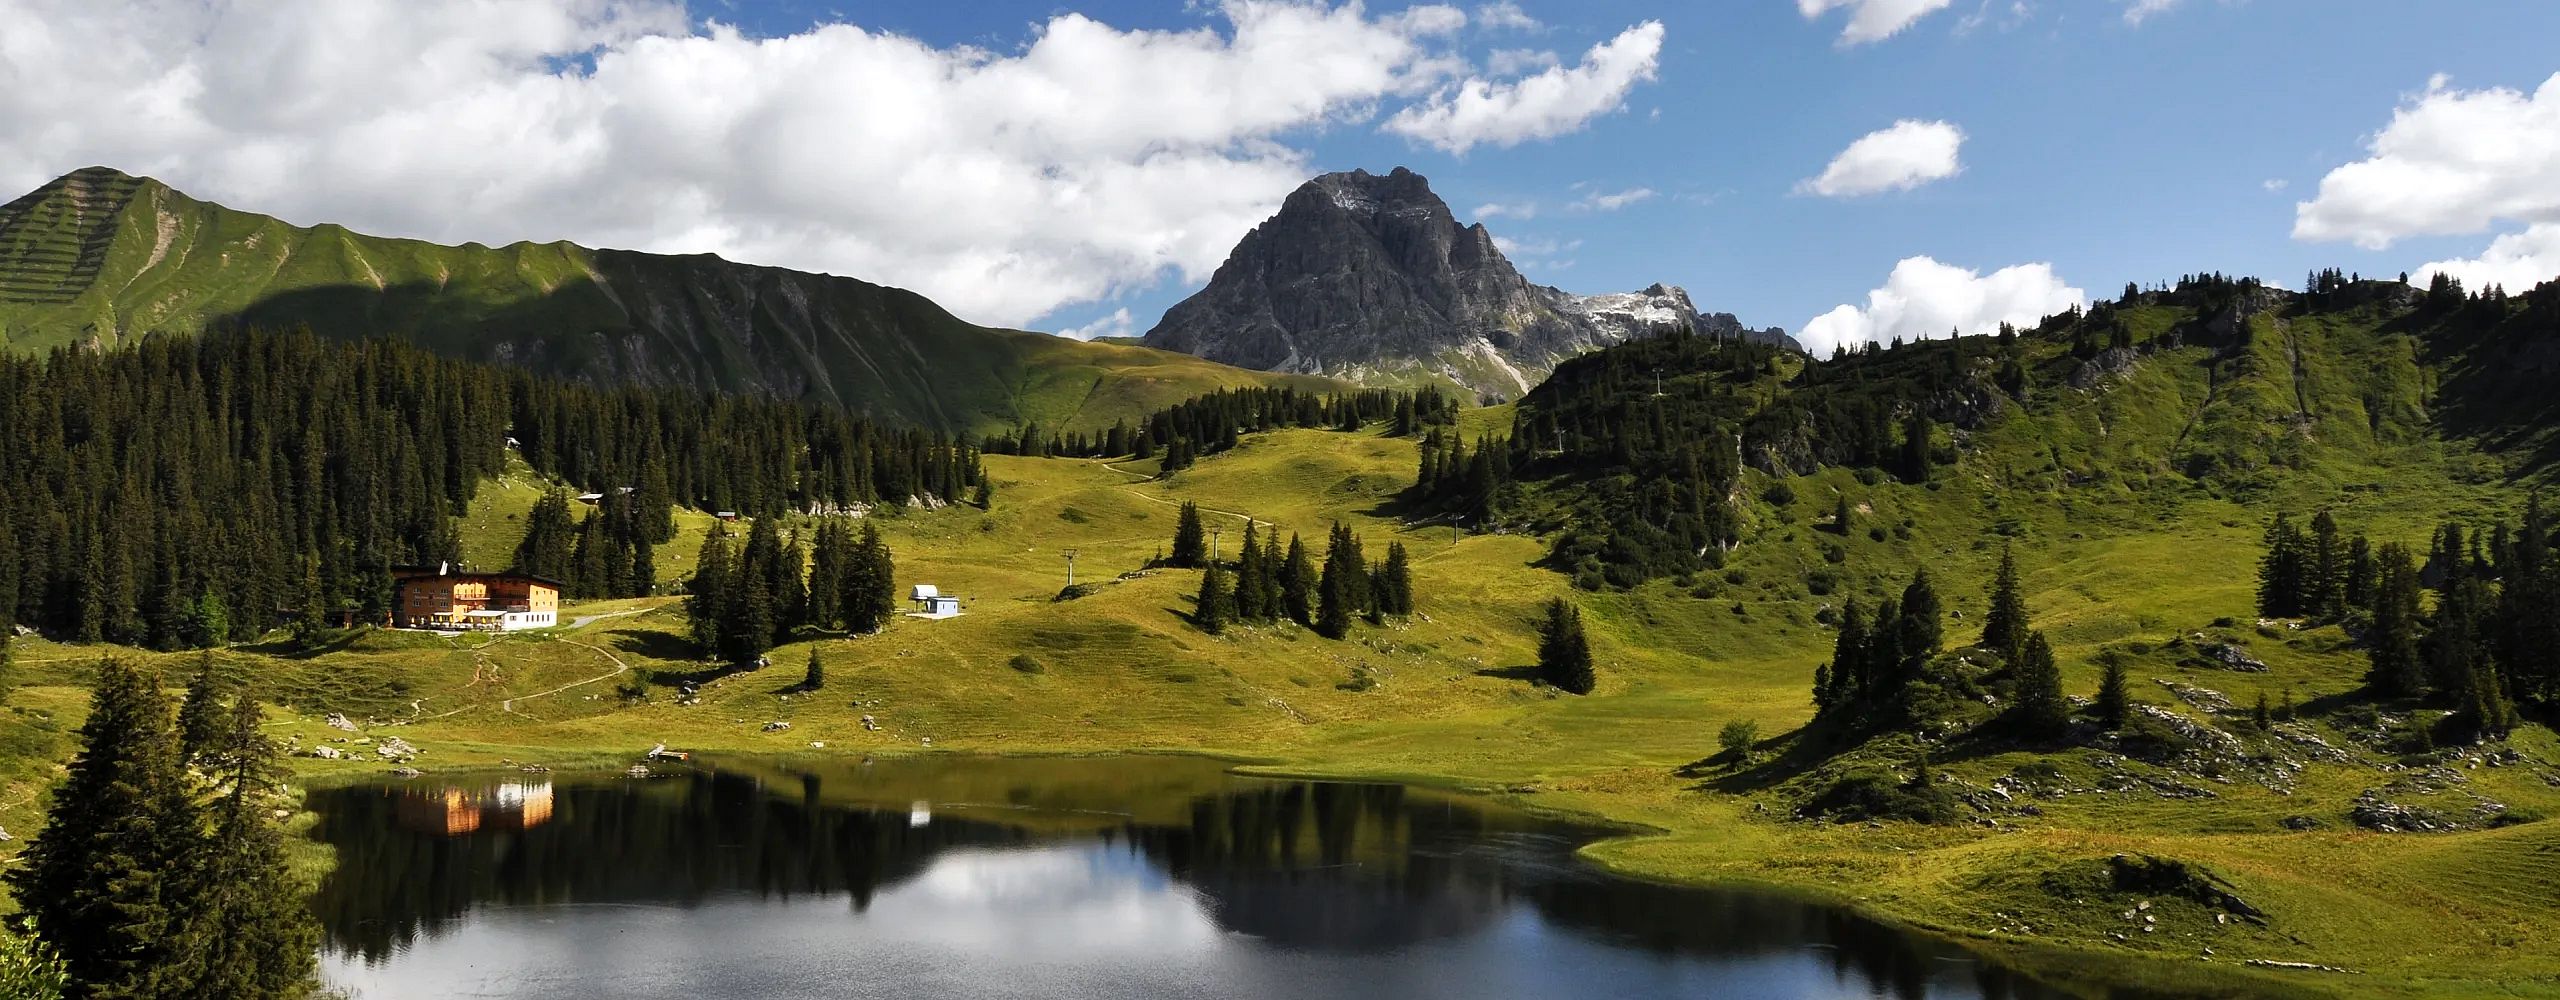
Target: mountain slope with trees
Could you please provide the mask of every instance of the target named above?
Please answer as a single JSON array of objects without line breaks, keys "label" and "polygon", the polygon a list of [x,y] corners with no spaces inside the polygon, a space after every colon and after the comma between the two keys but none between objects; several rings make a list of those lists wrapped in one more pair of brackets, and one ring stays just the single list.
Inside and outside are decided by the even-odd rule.
[{"label": "mountain slope with trees", "polygon": [[305,328],[331,340],[394,336],[447,356],[503,363],[592,384],[721,389],[838,406],[874,419],[952,432],[980,432],[1031,423],[1089,428],[1140,415],[1211,389],[1280,384],[1322,389],[1324,380],[1243,371],[1176,353],[981,327],[960,320],[921,295],[852,279],[729,262],[710,255],[671,256],[586,248],[567,243],[450,246],[357,234],[335,224],[304,227],[198,200],[154,181],[95,166],[68,174],[0,207],[0,348],[26,355],[66,346],[115,347],[155,333],[191,334],[230,327]]}]

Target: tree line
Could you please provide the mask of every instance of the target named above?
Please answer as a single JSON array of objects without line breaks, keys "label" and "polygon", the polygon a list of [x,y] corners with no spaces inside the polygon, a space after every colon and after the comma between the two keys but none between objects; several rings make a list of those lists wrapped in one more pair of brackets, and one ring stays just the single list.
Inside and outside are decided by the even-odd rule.
[{"label": "tree line", "polygon": [[[1946,643],[1942,603],[1933,577],[1925,568],[1915,573],[1898,598],[1884,597],[1868,610],[1852,599],[1843,605],[1832,659],[1816,668],[1813,694],[1817,720],[1851,732],[1926,726],[1950,717],[1959,703],[1991,693],[2006,694],[2007,709],[1993,721],[2019,736],[2040,740],[2062,735],[2071,725],[2072,707],[2054,649],[2042,632],[2033,628],[2013,552],[2005,550],[1993,580],[1982,631],[1972,649],[1991,658],[1987,671],[1967,671],[1956,657],[1940,658]],[[2131,706],[2121,660],[2108,657],[2093,714],[2103,729],[2123,727]]]},{"label": "tree line", "polygon": [[1204,569],[1193,618],[1196,625],[1210,634],[1220,634],[1230,623],[1267,624],[1291,620],[1333,640],[1347,637],[1356,618],[1382,624],[1388,617],[1413,614],[1415,604],[1409,557],[1401,542],[1391,542],[1383,560],[1368,562],[1359,536],[1338,521],[1332,525],[1320,570],[1312,563],[1300,538],[1293,533],[1284,549],[1277,528],[1262,533],[1262,526],[1248,519],[1232,568],[1207,551],[1200,511],[1195,503],[1183,504],[1169,555],[1161,561],[1164,566]]},{"label": "tree line", "polygon": [[0,357],[0,631],[22,622],[74,641],[102,641],[164,649],[209,646],[263,634],[286,609],[315,621],[381,621],[390,611],[392,566],[460,560],[457,520],[483,483],[507,470],[510,440],[533,470],[616,500],[580,553],[584,528],[571,532],[564,566],[556,529],[538,540],[536,561],[590,593],[634,592],[643,585],[638,538],[666,539],[665,508],[679,504],[759,515],[930,495],[951,498],[982,479],[975,448],[930,433],[883,428],[832,408],[670,389],[592,387],[432,354],[391,341],[328,342],[304,333],[245,332],[200,338],[157,337],[107,351],[60,349],[40,358]]},{"label": "tree line", "polygon": [[175,713],[155,675],[111,658],[100,664],[79,746],[40,830],[5,877],[35,935],[68,974],[67,995],[83,997],[185,997],[230,1000],[307,996],[313,989],[318,928],[286,863],[284,835],[272,815],[286,803],[275,746],[261,732],[261,706],[246,693],[228,697],[208,653]]},{"label": "tree line", "polygon": [[526,530],[515,551],[510,570],[563,582],[566,599],[607,599],[651,596],[656,587],[655,547],[674,538],[673,506],[663,497],[618,489],[607,491],[583,518],[572,522],[571,499],[563,490],[547,490],[528,515]]},{"label": "tree line", "polygon": [[1009,434],[987,435],[980,448],[990,454],[1097,458],[1127,456],[1136,461],[1160,457],[1165,474],[1189,467],[1197,458],[1234,448],[1242,434],[1289,428],[1329,428],[1355,432],[1370,423],[1386,421],[1389,435],[1402,437],[1456,422],[1457,400],[1438,390],[1404,391],[1377,389],[1322,394],[1290,387],[1252,387],[1216,390],[1161,409],[1132,423],[1125,419],[1100,432],[1062,431],[1027,423]]},{"label": "tree line", "polygon": [[[2560,660],[2552,653],[2560,639],[2560,561],[2552,553],[2552,526],[2538,496],[2530,499],[2520,522],[2497,522],[2484,531],[2449,522],[2434,531],[2424,558],[2402,543],[2371,544],[2364,535],[2345,536],[2328,510],[2314,513],[2307,531],[2282,512],[2269,523],[2260,566],[2257,603],[2261,616],[2341,623],[2360,636],[2368,658],[2367,685],[2379,697],[2420,700],[2448,709],[2450,724],[2466,737],[2496,737],[2511,731],[2519,721],[2519,706],[2548,713],[2560,699]],[[2434,610],[2425,610],[2424,591],[2435,590]]]},{"label": "tree line", "polygon": [[[689,586],[685,605],[690,633],[702,655],[738,665],[760,664],[764,654],[804,628],[865,635],[883,628],[895,613],[895,569],[893,555],[873,523],[865,522],[858,537],[841,517],[820,520],[809,546],[795,533],[786,541],[774,518],[755,520],[743,542],[718,529],[705,538]],[[821,678],[813,658],[811,680]]]}]

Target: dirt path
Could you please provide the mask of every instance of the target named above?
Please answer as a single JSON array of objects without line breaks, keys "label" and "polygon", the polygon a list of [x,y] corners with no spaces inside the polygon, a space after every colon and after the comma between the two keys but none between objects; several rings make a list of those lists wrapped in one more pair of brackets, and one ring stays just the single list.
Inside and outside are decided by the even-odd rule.
[{"label": "dirt path", "polygon": [[[1203,506],[1199,508],[1203,513],[1226,516],[1250,523],[1267,525],[1271,523],[1243,513],[1212,508]],[[1179,508],[1182,503],[1159,497],[1126,487],[1122,487],[1123,492],[1157,504]],[[1096,464],[1124,475],[1136,476],[1140,481],[1152,481],[1153,477],[1121,469],[1112,463],[1097,460]]]}]

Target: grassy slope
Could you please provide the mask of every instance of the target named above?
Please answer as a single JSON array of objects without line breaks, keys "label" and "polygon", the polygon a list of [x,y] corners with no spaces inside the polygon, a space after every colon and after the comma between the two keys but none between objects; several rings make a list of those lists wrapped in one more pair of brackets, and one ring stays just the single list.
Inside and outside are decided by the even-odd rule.
[{"label": "grassy slope", "polygon": [[23,353],[81,344],[109,345],[152,332],[195,332],[225,320],[310,328],[329,336],[400,336],[441,352],[585,378],[759,390],[840,403],[879,417],[959,431],[1008,429],[1023,421],[1097,428],[1218,388],[1281,382],[1327,388],[1327,380],[1247,372],[1185,355],[1121,345],[1096,345],[967,324],[914,293],[846,279],[729,263],[710,256],[663,256],[587,249],[566,243],[450,246],[361,235],[331,224],[307,228],[193,199],[156,182],[106,174],[75,175],[91,189],[134,192],[119,213],[105,215],[109,200],[83,204],[59,189],[0,218],[0,288],[51,287],[77,268],[72,252],[89,236],[103,239],[95,278],[65,302],[0,295],[0,346]]}]

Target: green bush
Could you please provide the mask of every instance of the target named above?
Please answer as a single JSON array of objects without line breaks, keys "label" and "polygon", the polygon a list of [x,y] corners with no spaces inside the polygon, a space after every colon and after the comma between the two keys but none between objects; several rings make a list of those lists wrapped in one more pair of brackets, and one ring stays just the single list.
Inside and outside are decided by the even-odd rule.
[{"label": "green bush", "polygon": [[1957,821],[1958,804],[1951,792],[1935,781],[1900,781],[1881,771],[1863,771],[1841,778],[1813,797],[1804,807],[1805,814],[1828,818],[1836,822],[1859,822],[1869,820],[1892,820],[1943,825]]},{"label": "green bush", "polygon": [[1045,673],[1046,667],[1041,661],[1026,653],[1014,655],[1007,663],[1013,669],[1021,673],[1035,675]]},{"label": "green bush", "polygon": [[1773,506],[1782,508],[1791,505],[1796,499],[1796,495],[1791,486],[1783,481],[1771,483],[1762,493],[1762,498]]}]

